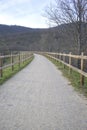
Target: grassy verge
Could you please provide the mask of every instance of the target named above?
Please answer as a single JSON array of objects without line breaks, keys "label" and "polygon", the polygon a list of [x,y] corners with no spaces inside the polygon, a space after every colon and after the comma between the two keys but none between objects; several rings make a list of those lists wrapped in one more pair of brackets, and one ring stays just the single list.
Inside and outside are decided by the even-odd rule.
[{"label": "grassy verge", "polygon": [[32,57],[28,60],[23,63],[20,64],[20,69],[18,64],[14,65],[14,70],[13,72],[11,67],[9,67],[3,70],[3,77],[0,78],[0,84],[4,84],[3,83],[14,75],[25,67],[30,63],[31,63],[31,62],[34,58],[34,56]]},{"label": "grassy verge", "polygon": [[85,78],[85,81],[84,86],[81,87],[80,84],[80,74],[77,72],[73,70],[72,69],[70,74],[69,72],[69,68],[66,66],[65,65],[65,69],[63,64],[59,62],[54,60],[54,59],[46,57],[49,59],[49,60],[57,66],[59,70],[61,70],[64,76],[69,79],[69,80],[71,84],[75,89],[76,90],[83,94],[87,97],[87,78]]}]

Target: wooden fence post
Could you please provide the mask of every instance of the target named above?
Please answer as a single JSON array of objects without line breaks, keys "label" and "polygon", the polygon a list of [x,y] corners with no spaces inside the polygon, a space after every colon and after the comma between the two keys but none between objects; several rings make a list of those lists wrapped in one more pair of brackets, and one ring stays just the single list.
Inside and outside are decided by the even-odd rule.
[{"label": "wooden fence post", "polygon": [[[81,71],[85,70],[84,69],[84,58],[83,60],[84,53],[82,51],[81,56]],[[80,85],[83,86],[84,84],[84,77],[81,73],[80,75]]]},{"label": "wooden fence post", "polygon": [[57,53],[57,59],[59,59],[59,53]]},{"label": "wooden fence post", "polygon": [[3,61],[1,57],[0,58],[0,77],[3,77],[3,69],[2,71]]},{"label": "wooden fence post", "polygon": [[27,55],[25,50],[25,60],[26,62]]},{"label": "wooden fence post", "polygon": [[55,58],[57,58],[55,53],[54,55],[55,60],[57,63],[57,59]]},{"label": "wooden fence post", "polygon": [[21,55],[22,55],[22,63],[24,63],[23,60],[23,51]]},{"label": "wooden fence post", "polygon": [[19,69],[20,67],[20,61],[21,63],[20,58],[20,51],[19,54]]},{"label": "wooden fence post", "polygon": [[11,61],[12,67],[12,71],[14,71],[14,62],[13,53],[11,51]]},{"label": "wooden fence post", "polygon": [[23,60],[23,65],[24,63],[24,50],[23,53],[23,58],[22,56]]},{"label": "wooden fence post", "polygon": [[28,53],[28,58],[31,56],[29,52]]},{"label": "wooden fence post", "polygon": [[71,53],[72,54],[70,51],[69,56],[69,75],[71,72],[71,67],[70,67],[72,63]]},{"label": "wooden fence post", "polygon": [[[60,61],[61,61],[61,53],[59,53],[59,57]],[[60,63],[61,66],[61,62]]]},{"label": "wooden fence post", "polygon": [[[58,59],[58,54],[56,54],[56,58]],[[58,60],[57,61],[58,63]]]},{"label": "wooden fence post", "polygon": [[[65,55],[64,54],[66,53],[63,53],[63,61],[65,64]],[[65,65],[64,63],[64,67],[65,69]]]}]

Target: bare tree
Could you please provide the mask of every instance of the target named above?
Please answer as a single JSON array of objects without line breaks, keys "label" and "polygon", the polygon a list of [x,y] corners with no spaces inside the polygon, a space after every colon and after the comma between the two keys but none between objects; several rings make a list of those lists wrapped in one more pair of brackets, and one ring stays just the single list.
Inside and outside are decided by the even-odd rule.
[{"label": "bare tree", "polygon": [[[56,23],[54,24],[58,25],[66,23],[73,23],[73,25],[75,28],[75,33],[77,40],[78,50],[78,54],[81,54],[81,47],[82,43],[83,33],[85,31],[87,30],[85,28],[87,28],[87,0],[55,0],[55,3],[53,4],[51,4],[46,8],[45,13],[47,15],[45,15],[49,20],[52,23]],[[84,31],[83,31],[83,27],[84,29]]]}]

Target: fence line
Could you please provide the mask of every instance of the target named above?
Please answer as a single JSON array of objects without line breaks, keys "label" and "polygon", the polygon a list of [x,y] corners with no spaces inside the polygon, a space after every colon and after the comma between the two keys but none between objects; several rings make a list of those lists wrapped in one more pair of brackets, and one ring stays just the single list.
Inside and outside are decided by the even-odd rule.
[{"label": "fence line", "polygon": [[[69,72],[70,74],[72,69],[77,72],[80,73],[80,85],[83,86],[84,84],[84,77],[86,77],[87,79],[87,74],[84,70],[84,60],[87,60],[87,55],[86,57],[82,51],[81,55],[74,55],[70,52],[69,54],[61,53],[55,53],[47,52],[43,52],[42,54],[51,58],[64,64],[64,69],[65,67],[65,65],[69,67]],[[75,59],[80,60],[80,68],[78,68],[72,65],[72,59]],[[68,61],[67,63],[65,59],[66,59],[67,56],[68,57]]]},{"label": "fence line", "polygon": [[33,53],[31,52],[26,51],[24,52],[19,52],[16,54],[11,53],[10,55],[1,55],[0,58],[0,77],[3,77],[3,69],[10,67],[12,68],[12,71],[14,71],[14,65],[18,64],[20,69],[21,62],[22,63],[23,63],[29,59],[33,56]]}]

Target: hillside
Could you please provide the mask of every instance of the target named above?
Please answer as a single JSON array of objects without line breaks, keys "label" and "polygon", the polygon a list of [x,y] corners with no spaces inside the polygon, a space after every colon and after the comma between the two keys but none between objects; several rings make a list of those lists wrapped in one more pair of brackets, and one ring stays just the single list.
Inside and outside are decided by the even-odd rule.
[{"label": "hillside", "polygon": [[31,28],[24,27],[20,26],[12,25],[14,26],[4,25],[0,24],[0,35],[4,35],[17,33],[26,32],[34,30]]},{"label": "hillside", "polygon": [[[16,26],[0,25],[0,51],[4,51],[9,50],[9,51],[14,50],[25,50],[42,51],[52,51],[61,52],[65,52],[67,53],[71,51],[71,52],[76,53],[77,51],[76,31],[73,26],[74,25],[65,24],[53,28],[45,29],[34,29],[20,26]],[[84,37],[82,45],[82,50],[86,52],[87,43],[87,39],[86,34],[83,35],[86,37]]]}]

